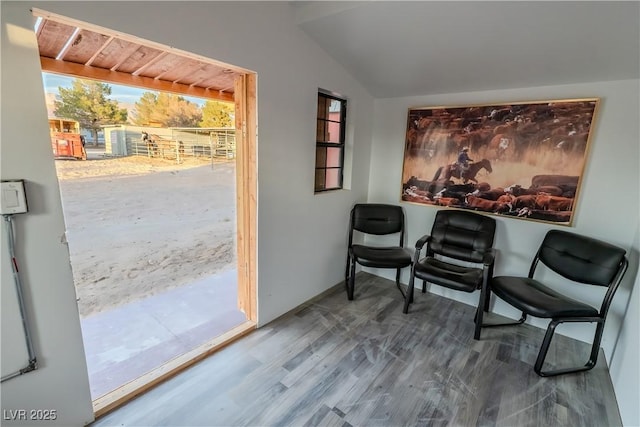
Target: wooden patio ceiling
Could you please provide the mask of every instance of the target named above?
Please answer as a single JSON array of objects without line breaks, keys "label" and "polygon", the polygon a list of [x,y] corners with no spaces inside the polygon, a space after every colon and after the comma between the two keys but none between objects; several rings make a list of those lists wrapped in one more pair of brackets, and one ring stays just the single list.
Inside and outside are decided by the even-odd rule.
[{"label": "wooden patio ceiling", "polygon": [[42,67],[43,71],[156,90],[233,102],[234,82],[237,77],[244,74],[245,70],[235,69],[212,60],[100,28],[90,28],[79,23],[60,20],[34,10],[35,15],[41,17],[36,24],[36,33]]}]

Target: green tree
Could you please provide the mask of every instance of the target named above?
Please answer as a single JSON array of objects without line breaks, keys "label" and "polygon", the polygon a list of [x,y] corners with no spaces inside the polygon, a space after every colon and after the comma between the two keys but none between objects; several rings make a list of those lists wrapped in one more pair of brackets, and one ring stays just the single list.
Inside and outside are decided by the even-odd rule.
[{"label": "green tree", "polygon": [[197,127],[202,117],[202,113],[198,105],[185,99],[184,97],[172,94],[164,93],[145,92],[135,104],[134,116],[131,121],[136,125],[145,126],[152,124],[159,125],[165,127]]},{"label": "green tree", "polygon": [[103,124],[118,124],[127,122],[127,110],[124,108],[119,108],[119,102],[108,98],[111,93],[111,87],[107,84],[91,80],[77,79],[73,79],[71,88],[58,87],[58,96],[54,103],[55,108],[54,113],[57,117],[77,120],[82,128],[91,130],[95,142],[98,140],[97,134]]},{"label": "green tree", "polygon": [[231,127],[235,124],[233,122],[234,108],[233,104],[219,101],[214,101],[208,100],[202,108],[202,120],[200,123],[200,127]]}]

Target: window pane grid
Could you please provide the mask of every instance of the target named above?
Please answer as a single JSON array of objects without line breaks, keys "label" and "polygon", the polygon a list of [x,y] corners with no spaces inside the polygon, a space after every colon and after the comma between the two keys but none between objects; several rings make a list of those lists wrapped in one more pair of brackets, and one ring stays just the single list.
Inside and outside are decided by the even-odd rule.
[{"label": "window pane grid", "polygon": [[318,93],[318,102],[316,144],[315,185],[315,192],[342,189],[346,114],[346,101],[323,93]]}]

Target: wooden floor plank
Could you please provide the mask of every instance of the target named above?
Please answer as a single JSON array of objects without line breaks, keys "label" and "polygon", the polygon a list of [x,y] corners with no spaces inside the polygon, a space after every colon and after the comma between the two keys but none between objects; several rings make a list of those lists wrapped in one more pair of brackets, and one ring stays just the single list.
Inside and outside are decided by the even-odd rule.
[{"label": "wooden floor plank", "polygon": [[[380,426],[403,425],[456,426],[540,426],[618,426],[621,422],[608,370],[602,354],[596,367],[589,372],[542,379],[532,371],[544,331],[528,325],[483,329],[480,342],[473,339],[473,307],[432,294],[417,292],[409,314],[402,314],[402,298],[392,281],[361,272],[356,279],[355,301],[348,301],[343,286],[339,286],[247,336],[95,422],[94,426],[157,426],[161,425],[182,426]],[[590,345],[557,335],[549,352],[549,366],[585,362]]]}]

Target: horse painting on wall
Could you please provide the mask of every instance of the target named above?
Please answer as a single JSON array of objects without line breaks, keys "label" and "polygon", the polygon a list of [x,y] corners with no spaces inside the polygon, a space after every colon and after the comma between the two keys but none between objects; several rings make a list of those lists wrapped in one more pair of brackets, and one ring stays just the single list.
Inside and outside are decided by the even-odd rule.
[{"label": "horse painting on wall", "polygon": [[457,107],[426,107],[409,109],[405,145],[401,200],[413,203],[460,208],[519,218],[571,225],[587,156],[592,126],[599,99],[591,98]]}]

